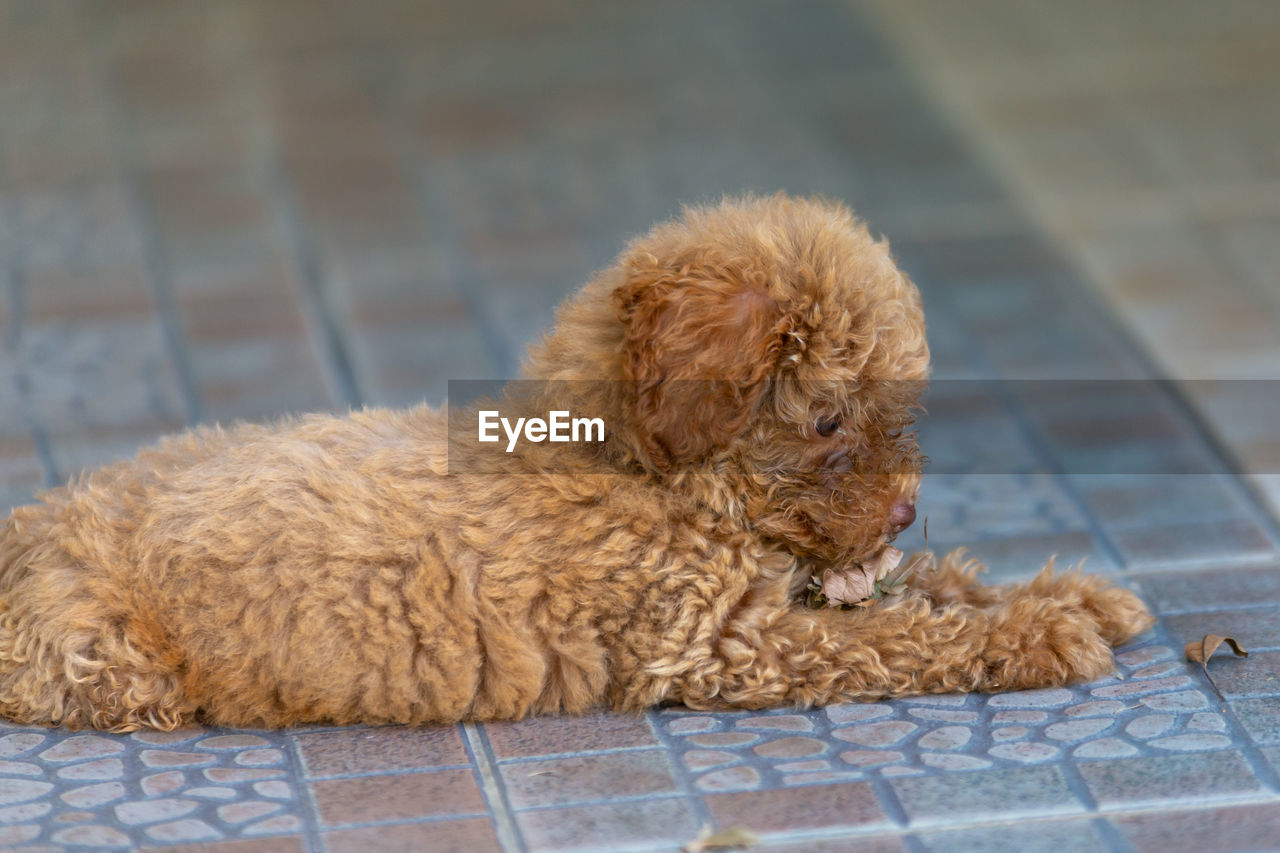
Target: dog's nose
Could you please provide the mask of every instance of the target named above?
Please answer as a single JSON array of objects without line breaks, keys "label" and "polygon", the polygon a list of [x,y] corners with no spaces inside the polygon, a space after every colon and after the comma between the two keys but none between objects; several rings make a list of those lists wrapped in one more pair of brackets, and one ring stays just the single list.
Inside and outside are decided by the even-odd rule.
[{"label": "dog's nose", "polygon": [[914,504],[909,502],[899,502],[894,505],[890,513],[890,525],[894,533],[900,533],[913,523],[916,517],[916,510]]}]

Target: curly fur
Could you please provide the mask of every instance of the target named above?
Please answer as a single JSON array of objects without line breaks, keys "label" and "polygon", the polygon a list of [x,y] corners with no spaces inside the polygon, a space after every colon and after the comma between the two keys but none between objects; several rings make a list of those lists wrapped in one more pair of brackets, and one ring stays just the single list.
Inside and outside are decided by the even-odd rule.
[{"label": "curly fur", "polygon": [[[554,331],[531,352],[525,375],[537,379],[625,381],[547,384],[573,408],[605,411],[612,431],[601,445],[522,446],[512,462],[525,476],[466,473],[467,451],[446,448],[447,414],[426,407],[194,430],[40,496],[38,503],[16,509],[0,529],[0,715],[15,721],[120,730],[175,727],[194,718],[223,725],[491,720],[609,705],[628,710],[671,701],[699,708],[807,705],[919,693],[1040,687],[1100,676],[1111,668],[1111,647],[1152,624],[1134,595],[1082,574],[1045,572],[1027,586],[982,587],[972,566],[953,554],[905,595],[852,611],[805,609],[795,599],[812,570],[870,558],[893,538],[892,508],[915,497],[921,460],[907,427],[929,361],[919,296],[888,253],[844,207],[776,196],[697,208],[641,238],[561,308]],[[830,437],[815,429],[824,419],[841,425]]]}]

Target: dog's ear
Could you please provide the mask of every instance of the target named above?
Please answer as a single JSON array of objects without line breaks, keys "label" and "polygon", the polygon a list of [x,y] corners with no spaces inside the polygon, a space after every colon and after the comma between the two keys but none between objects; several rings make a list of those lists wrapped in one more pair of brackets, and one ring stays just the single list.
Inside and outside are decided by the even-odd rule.
[{"label": "dog's ear", "polygon": [[612,294],[625,327],[623,373],[629,384],[632,423],[645,453],[658,469],[668,472],[702,460],[725,446],[742,431],[758,406],[777,363],[785,332],[784,312],[762,286],[753,287],[726,269],[710,274],[685,267],[676,270],[664,269],[651,256],[647,263],[633,259],[628,266],[628,280]]}]

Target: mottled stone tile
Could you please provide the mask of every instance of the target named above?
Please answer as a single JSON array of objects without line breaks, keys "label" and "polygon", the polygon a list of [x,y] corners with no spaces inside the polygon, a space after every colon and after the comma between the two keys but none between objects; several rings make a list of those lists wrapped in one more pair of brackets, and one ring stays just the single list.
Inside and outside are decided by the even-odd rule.
[{"label": "mottled stone tile", "polygon": [[357,849],[366,853],[398,853],[402,851],[417,850],[450,853],[498,853],[503,849],[498,841],[491,820],[487,818],[466,819],[391,825],[324,832],[321,837],[327,853],[346,853]]},{"label": "mottled stone tile", "polygon": [[1241,606],[1280,604],[1280,572],[1273,566],[1223,570],[1219,569],[1188,572],[1146,573],[1137,576],[1142,590],[1162,613],[1176,613]]},{"label": "mottled stone tile", "polygon": [[794,736],[774,739],[755,747],[753,751],[758,756],[770,759],[794,759],[816,755],[824,753],[828,747],[822,740],[811,737]]},{"label": "mottled stone tile", "polygon": [[1001,825],[996,831],[989,827],[922,833],[919,837],[925,849],[939,853],[965,853],[981,849],[985,853],[1060,853],[1065,850],[1076,851],[1104,850],[1109,846],[1106,839],[1100,835],[1092,820],[1048,821]]},{"label": "mottled stone tile", "polygon": [[1232,699],[1229,703],[1231,709],[1250,736],[1256,743],[1269,745],[1280,744],[1280,702],[1274,696],[1265,698],[1250,698]]},{"label": "mottled stone tile", "polygon": [[687,802],[678,798],[671,798],[526,811],[516,815],[516,821],[527,848],[531,851],[579,851],[588,853],[631,845],[652,845],[674,847],[694,839],[700,827],[697,817]]},{"label": "mottled stone tile", "polygon": [[665,752],[657,750],[642,750],[506,763],[499,767],[507,795],[514,808],[569,804],[652,794],[674,793],[676,789]]},{"label": "mottled stone tile", "polygon": [[1027,580],[1046,566],[1050,557],[1055,557],[1055,565],[1066,568],[1083,562],[1089,571],[1097,573],[1113,572],[1118,568],[1087,531],[1071,531],[1041,535],[1013,536],[977,541],[944,539],[945,533],[936,531],[931,527],[931,543],[941,554],[957,547],[966,547],[970,555],[982,562],[987,568],[984,580],[989,583],[998,583],[1014,580]]},{"label": "mottled stone tile", "polygon": [[54,842],[63,845],[80,845],[101,848],[113,848],[128,847],[131,843],[130,837],[117,829],[99,824],[93,824],[62,829],[54,832],[51,837]]},{"label": "mottled stone tile", "polygon": [[190,845],[179,844],[164,847],[166,853],[304,853],[308,849],[305,840],[299,836],[280,837],[209,842]]},{"label": "mottled stone tile", "polygon": [[1106,761],[1082,762],[1078,766],[1091,794],[1101,807],[1135,806],[1139,804],[1172,803],[1185,802],[1189,797],[1201,801],[1243,795],[1261,790],[1262,786],[1242,757],[1235,751],[1219,751],[1196,754],[1124,758]]},{"label": "mottled stone tile", "polygon": [[390,821],[439,816],[461,816],[484,813],[486,808],[472,771],[468,770],[446,770],[367,777],[321,780],[310,784],[321,824],[328,827],[373,821]]},{"label": "mottled stone tile", "polygon": [[31,732],[16,732],[0,737],[0,757],[7,758],[18,756],[29,752],[45,742],[47,736],[41,733]]},{"label": "mottled stone tile", "polygon": [[650,746],[657,744],[646,717],[614,714],[594,714],[577,717],[536,718],[516,723],[489,723],[484,727],[495,754],[500,759],[577,752],[624,747]]},{"label": "mottled stone tile", "polygon": [[[708,793],[715,792],[750,790],[760,788],[763,780],[760,770],[750,766],[740,766],[716,770],[703,774],[695,781],[694,786],[697,790]],[[783,776],[784,785],[793,777]],[[806,777],[809,781],[830,781],[825,779],[813,779]]]},{"label": "mottled stone tile", "polygon": [[740,729],[753,729],[784,732],[808,732],[813,730],[814,724],[808,717],[796,714],[754,714],[735,720],[734,727]]},{"label": "mottled stone tile", "polygon": [[162,843],[170,843],[188,841],[199,841],[215,839],[220,837],[219,831],[205,821],[194,818],[188,818],[147,826],[144,830],[146,837],[154,841]]},{"label": "mottled stone tile", "polygon": [[1225,657],[1221,660],[1214,658],[1210,675],[1215,686],[1224,696],[1267,696],[1280,697],[1280,652],[1251,653],[1248,658]]},{"label": "mottled stone tile", "polygon": [[43,761],[54,763],[82,760],[115,754],[123,751],[123,746],[114,740],[99,735],[76,735],[62,740],[40,753],[39,758]]},{"label": "mottled stone tile", "polygon": [[333,776],[356,773],[420,769],[433,766],[467,765],[469,760],[457,726],[437,726],[412,728],[396,727],[335,730],[294,735],[307,774],[312,777]]},{"label": "mottled stone tile", "polygon": [[1125,557],[1128,564],[1136,568],[1160,567],[1170,565],[1220,562],[1259,562],[1276,557],[1276,546],[1264,529],[1251,519],[1220,521],[1185,521],[1180,524],[1119,530],[1113,533],[1112,538]]},{"label": "mottled stone tile", "polygon": [[870,748],[884,748],[898,745],[920,729],[918,724],[902,720],[867,723],[834,729],[832,735],[837,739]]},{"label": "mottled stone tile", "polygon": [[1108,529],[1123,527],[1167,526],[1188,521],[1202,521],[1207,518],[1242,519],[1249,517],[1251,510],[1243,499],[1239,487],[1232,487],[1228,475],[1180,476],[1096,474],[1071,476],[1069,480],[1079,488],[1085,501]]},{"label": "mottled stone tile", "polygon": [[844,827],[876,828],[888,826],[889,821],[871,786],[864,782],[850,782],[840,784],[811,786],[778,790],[716,794],[708,794],[704,801],[719,827],[744,826],[761,833],[830,829]]},{"label": "mottled stone tile", "polygon": [[771,844],[766,848],[769,853],[848,853],[852,851],[859,853],[904,853],[911,849],[903,836],[886,835],[870,836],[860,833],[821,839],[812,839],[799,842]]},{"label": "mottled stone tile", "polygon": [[1083,806],[1070,790],[1058,767],[1047,766],[966,772],[961,778],[944,775],[892,779],[890,784],[913,825],[939,824],[958,819],[1005,819],[1036,814],[1067,814],[1084,811]]},{"label": "mottled stone tile", "polygon": [[1280,803],[1232,806],[1111,817],[1111,821],[1137,853],[1165,853],[1169,851],[1250,850],[1274,849],[1280,845]]},{"label": "mottled stone tile", "polygon": [[28,779],[0,779],[0,805],[7,805],[26,802],[42,797],[54,789],[52,784],[44,781]]}]

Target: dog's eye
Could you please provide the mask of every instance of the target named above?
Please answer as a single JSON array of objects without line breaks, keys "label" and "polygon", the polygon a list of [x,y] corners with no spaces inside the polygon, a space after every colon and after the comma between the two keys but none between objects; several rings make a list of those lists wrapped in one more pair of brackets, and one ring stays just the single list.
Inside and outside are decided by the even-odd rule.
[{"label": "dog's eye", "polygon": [[818,434],[823,437],[829,437],[835,434],[842,424],[840,418],[831,418],[829,419],[820,419],[815,424],[815,429]]}]

